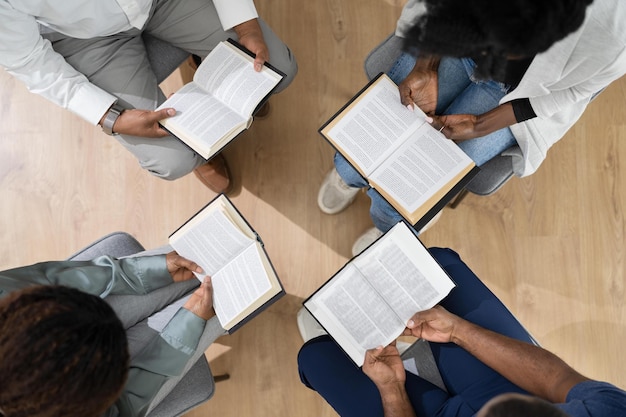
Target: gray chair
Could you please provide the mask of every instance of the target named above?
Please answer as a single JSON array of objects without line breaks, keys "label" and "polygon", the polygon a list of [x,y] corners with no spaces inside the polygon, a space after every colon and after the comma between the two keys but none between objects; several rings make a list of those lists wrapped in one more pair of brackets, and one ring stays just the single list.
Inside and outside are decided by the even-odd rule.
[{"label": "gray chair", "polygon": [[[200,358],[177,384],[173,390],[149,413],[147,417],[170,417],[179,416],[185,413],[210,399],[214,391],[215,382],[228,379],[228,374],[213,376],[205,356],[201,356]],[[134,255],[145,250],[143,246],[130,234],[123,232],[115,232],[103,237],[70,256],[68,260],[90,260],[103,255],[109,255],[117,258]],[[140,303],[144,300],[147,304],[160,302],[149,296],[117,296],[121,302],[129,302],[122,297],[133,297],[133,303]],[[115,304],[115,300],[108,296],[106,300],[111,304]],[[154,308],[154,304],[149,307]]]},{"label": "gray chair", "polygon": [[514,173],[513,168],[512,156],[503,154],[509,152],[511,148],[500,155],[493,158],[483,165],[478,173],[454,199],[449,203],[449,207],[455,208],[469,192],[481,196],[487,196],[493,194],[505,184],[508,180],[512,178]]},{"label": "gray chair", "polygon": [[[486,196],[494,193],[508,181],[514,174],[513,170],[512,157],[507,155],[501,154],[484,164],[478,174],[466,185],[465,189],[450,202],[449,206],[453,208],[457,206],[468,192],[482,196]],[[365,60],[364,67],[368,79],[371,79],[381,72],[386,72],[400,55],[402,51],[402,39],[392,34],[369,53]]]}]

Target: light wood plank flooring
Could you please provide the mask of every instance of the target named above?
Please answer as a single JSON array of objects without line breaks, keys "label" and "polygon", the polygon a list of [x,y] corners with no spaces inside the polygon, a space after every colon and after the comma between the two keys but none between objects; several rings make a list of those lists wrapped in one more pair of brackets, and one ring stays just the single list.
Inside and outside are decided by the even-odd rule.
[{"label": "light wood plank flooring", "polygon": [[[301,343],[294,318],[301,301],[347,261],[353,240],[370,225],[367,196],[361,194],[354,205],[340,215],[328,216],[317,210],[316,197],[320,182],[331,165],[332,150],[317,133],[317,128],[366,82],[361,63],[367,52],[393,29],[402,1],[360,0],[330,0],[318,2],[256,0],[259,11],[289,45],[299,60],[300,72],[292,86],[272,100],[272,116],[257,122],[225,151],[240,189],[232,200],[260,233],[289,295],[234,335],[224,338],[208,352],[215,373],[229,371],[232,379],[219,383],[214,398],[189,416],[329,416],[335,414],[319,397],[299,383],[295,358]],[[626,111],[626,79],[619,80],[596,99],[573,130],[549,152],[549,157],[536,174],[524,179],[515,178],[491,197],[468,196],[456,210],[447,208],[438,224],[422,236],[427,245],[453,247],[545,347],[552,350],[585,375],[626,387],[626,370],[621,352],[626,339],[625,277],[626,263]],[[168,234],[214,196],[192,176],[173,182],[161,181],[140,170],[132,156],[99,129],[27,92],[21,84],[0,70],[0,253],[0,268],[4,269],[45,260],[61,259],[100,236],[115,230],[129,231],[148,247],[165,244]],[[181,84],[178,73],[163,88],[170,91]]]}]

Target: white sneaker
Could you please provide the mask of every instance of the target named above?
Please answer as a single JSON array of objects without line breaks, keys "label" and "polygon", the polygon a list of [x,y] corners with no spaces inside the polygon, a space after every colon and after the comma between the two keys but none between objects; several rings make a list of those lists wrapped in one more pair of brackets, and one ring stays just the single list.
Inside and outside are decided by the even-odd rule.
[{"label": "white sneaker", "polygon": [[318,193],[318,205],[321,211],[328,214],[335,214],[340,212],[349,206],[355,199],[360,189],[361,188],[350,187],[342,180],[337,171],[333,168],[326,176],[322,184]]},{"label": "white sneaker", "polygon": [[354,257],[359,254],[383,234],[380,230],[375,227],[369,229],[356,240],[352,247],[352,253]]},{"label": "white sneaker", "polygon": [[299,331],[305,343],[306,342],[314,338],[320,336],[327,334],[327,333],[321,326],[314,317],[310,314],[306,308],[302,307],[297,314],[297,323]]}]

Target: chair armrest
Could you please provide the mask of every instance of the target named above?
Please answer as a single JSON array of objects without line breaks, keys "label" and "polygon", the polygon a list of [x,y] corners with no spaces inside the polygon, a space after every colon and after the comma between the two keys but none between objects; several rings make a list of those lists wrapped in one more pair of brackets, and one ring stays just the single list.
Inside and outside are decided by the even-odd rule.
[{"label": "chair armrest", "polygon": [[377,46],[369,53],[364,62],[364,68],[366,75],[370,80],[372,79],[381,72],[388,72],[391,67],[402,53],[403,39],[392,34]]},{"label": "chair armrest", "polygon": [[146,417],[172,417],[179,416],[198,406],[211,398],[214,392],[215,386],[210,368],[205,356],[201,356],[196,363],[178,383],[175,387]]},{"label": "chair armrest", "polygon": [[143,246],[131,235],[125,232],[114,232],[105,236],[94,242],[70,256],[67,260],[73,260],[80,261],[91,260],[99,256],[106,255],[112,256],[117,258],[131,255],[145,250]]}]

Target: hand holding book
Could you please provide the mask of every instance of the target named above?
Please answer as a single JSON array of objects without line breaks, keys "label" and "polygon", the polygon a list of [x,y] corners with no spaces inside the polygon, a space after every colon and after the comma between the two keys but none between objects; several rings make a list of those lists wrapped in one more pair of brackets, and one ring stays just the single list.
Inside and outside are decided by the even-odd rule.
[{"label": "hand holding book", "polygon": [[232,332],[249,320],[284,294],[284,290],[259,237],[226,196],[218,195],[215,199],[196,214],[170,236],[169,241],[172,247],[181,255],[196,262],[203,272],[195,275],[202,281],[205,275],[210,276],[214,292],[214,307],[220,323],[225,330]]},{"label": "hand holding book", "polygon": [[401,103],[399,89],[388,76],[381,74],[367,85],[336,114],[320,128],[320,132],[341,155],[367,180],[368,184],[384,198],[412,225],[418,230],[422,227],[471,180],[478,170],[473,161],[453,142],[449,140],[427,121],[428,116],[416,106],[411,110]]},{"label": "hand holding book", "polygon": [[237,43],[230,40],[219,43],[203,61],[196,71],[192,82],[184,86],[161,105],[158,109],[175,108],[177,112],[175,116],[161,120],[161,125],[191,148],[199,155],[208,160],[218,152],[239,134],[251,125],[254,112],[267,100],[285,75],[267,63],[257,72],[253,66],[254,58]]},{"label": "hand holding book", "polygon": [[415,312],[431,308],[445,297],[454,286],[453,282],[421,243],[405,222],[400,222],[363,252],[351,260],[326,283],[305,301],[304,305],[309,311],[346,352],[358,366],[362,366],[366,350],[382,346],[387,346],[405,331],[408,322]]}]

